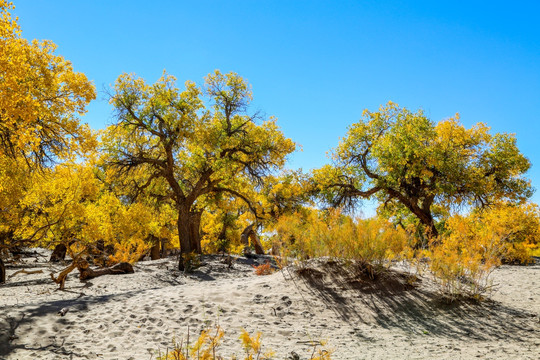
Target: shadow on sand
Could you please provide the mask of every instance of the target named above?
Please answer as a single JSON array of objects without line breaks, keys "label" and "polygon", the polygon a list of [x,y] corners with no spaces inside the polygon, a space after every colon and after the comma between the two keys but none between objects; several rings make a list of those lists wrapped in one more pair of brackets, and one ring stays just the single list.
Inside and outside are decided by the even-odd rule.
[{"label": "shadow on sand", "polygon": [[431,290],[421,284],[410,285],[410,275],[390,270],[371,277],[365,271],[347,267],[335,262],[329,262],[319,267],[303,269],[298,274],[310,292],[345,321],[353,325],[360,323],[374,323],[386,329],[400,329],[408,333],[421,333],[457,339],[498,340],[530,341],[537,336],[539,328],[537,314],[520,309],[514,308],[489,300],[483,302],[465,301],[445,302],[435,289]]}]

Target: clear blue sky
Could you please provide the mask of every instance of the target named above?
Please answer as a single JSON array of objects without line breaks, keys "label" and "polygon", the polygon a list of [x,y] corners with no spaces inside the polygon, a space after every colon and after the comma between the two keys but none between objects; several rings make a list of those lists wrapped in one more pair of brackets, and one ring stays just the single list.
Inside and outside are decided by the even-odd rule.
[{"label": "clear blue sky", "polygon": [[111,112],[104,92],[122,72],[133,72],[153,83],[165,69],[182,82],[189,79],[201,84],[204,76],[215,69],[236,72],[249,80],[254,90],[254,109],[277,117],[284,133],[302,146],[304,150],[291,157],[289,167],[307,170],[327,163],[326,152],[337,145],[349,125],[358,120],[364,107],[373,110],[390,100],[410,109],[423,108],[435,122],[460,112],[462,121],[468,127],[477,122],[485,122],[496,132],[515,133],[521,150],[534,164],[528,175],[538,190],[532,200],[540,202],[540,1],[277,1],[263,0],[241,1],[144,1],[128,0],[59,1],[15,0],[16,11],[25,38],[51,39],[59,46],[57,52],[72,61],[76,70],[86,73],[101,92],[83,120],[95,128],[101,128],[112,121]]}]

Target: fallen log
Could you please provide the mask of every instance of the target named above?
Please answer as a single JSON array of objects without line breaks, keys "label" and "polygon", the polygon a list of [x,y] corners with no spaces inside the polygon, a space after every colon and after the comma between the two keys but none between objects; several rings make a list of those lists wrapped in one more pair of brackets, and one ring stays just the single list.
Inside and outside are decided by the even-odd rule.
[{"label": "fallen log", "polygon": [[80,280],[86,280],[90,279],[104,275],[114,275],[134,273],[134,270],[132,265],[126,262],[118,263],[113,266],[104,268],[95,269],[91,269],[87,261],[83,260],[77,261],[77,267],[80,273],[79,276]]}]

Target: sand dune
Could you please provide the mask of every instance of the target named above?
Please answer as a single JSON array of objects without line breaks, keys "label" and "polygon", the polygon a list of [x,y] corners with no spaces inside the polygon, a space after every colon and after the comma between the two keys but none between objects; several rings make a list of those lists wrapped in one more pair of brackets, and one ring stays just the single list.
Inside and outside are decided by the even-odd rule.
[{"label": "sand dune", "polygon": [[[264,348],[275,350],[275,359],[289,359],[292,351],[309,360],[311,340],[327,340],[335,359],[538,359],[540,355],[540,266],[502,266],[493,273],[494,283],[499,284],[489,300],[481,304],[463,303],[448,305],[440,301],[436,290],[429,278],[424,278],[415,289],[407,284],[405,275],[396,271],[374,283],[351,275],[337,264],[320,261],[298,275],[292,270],[265,276],[256,276],[251,265],[266,260],[238,258],[231,270],[218,255],[203,258],[205,265],[188,275],[176,271],[175,258],[142,262],[136,265],[134,274],[114,276],[106,275],[83,283],[78,280],[76,272],[70,275],[64,291],[58,291],[48,275],[62,266],[46,264],[46,253],[41,251],[17,265],[8,265],[8,276],[19,269],[44,271],[36,274],[19,274],[0,287],[0,359],[156,359],[156,349],[167,350],[174,336],[177,340],[189,332],[193,338],[204,327],[218,324],[226,330],[225,340],[219,349],[222,355],[243,354],[238,337],[243,327],[250,332],[262,331]],[[57,314],[62,308],[67,310],[64,317]]]}]

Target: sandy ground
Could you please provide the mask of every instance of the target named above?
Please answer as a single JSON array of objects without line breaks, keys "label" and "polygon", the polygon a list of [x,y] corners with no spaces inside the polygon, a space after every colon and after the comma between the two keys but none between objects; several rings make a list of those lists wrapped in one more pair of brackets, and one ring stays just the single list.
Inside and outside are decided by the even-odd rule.
[{"label": "sandy ground", "polygon": [[[328,340],[326,348],[333,349],[332,359],[540,359],[540,266],[502,266],[493,273],[492,280],[498,285],[488,301],[481,304],[461,303],[449,305],[441,301],[430,280],[425,277],[416,288],[407,287],[405,274],[395,273],[373,283],[351,275],[335,264],[315,264],[301,276],[292,271],[279,271],[267,276],[256,276],[251,265],[255,262],[263,263],[264,258],[252,259],[238,258],[231,270],[218,255],[204,258],[205,265],[188,275],[176,271],[175,258],[141,262],[135,266],[135,275],[107,275],[84,282],[79,282],[76,271],[70,275],[64,291],[59,291],[48,275],[52,271],[58,272],[63,266],[47,264],[47,253],[42,250],[16,264],[8,264],[8,276],[20,269],[44,271],[37,274],[17,274],[0,287],[0,359],[155,359],[157,350],[166,351],[173,339],[185,338],[189,328],[191,338],[203,328],[217,323],[226,330],[225,340],[217,351],[224,356],[243,355],[238,337],[242,328],[263,333],[263,348],[275,350],[274,359],[293,359],[291,352],[297,353],[300,359],[310,359],[310,341]],[[63,308],[70,309],[64,317],[57,313]]]}]

